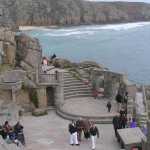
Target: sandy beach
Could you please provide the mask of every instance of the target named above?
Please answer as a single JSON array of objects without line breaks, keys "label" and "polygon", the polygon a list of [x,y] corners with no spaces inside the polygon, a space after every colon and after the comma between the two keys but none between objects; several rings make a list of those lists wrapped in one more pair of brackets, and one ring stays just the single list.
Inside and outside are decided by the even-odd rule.
[{"label": "sandy beach", "polygon": [[49,29],[53,28],[51,29],[58,28],[58,26],[19,26],[19,30],[24,31],[32,30],[37,29],[43,29],[41,30],[45,29],[43,30]]}]

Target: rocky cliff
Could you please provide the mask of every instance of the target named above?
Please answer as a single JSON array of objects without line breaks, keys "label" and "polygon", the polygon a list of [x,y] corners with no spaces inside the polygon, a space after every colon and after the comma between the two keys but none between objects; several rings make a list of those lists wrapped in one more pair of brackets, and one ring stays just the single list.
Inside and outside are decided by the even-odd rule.
[{"label": "rocky cliff", "polygon": [[127,22],[142,21],[146,21],[150,20],[150,5],[148,4],[143,3],[113,2],[106,3],[102,2],[89,2],[81,0],[0,0],[0,22],[2,23],[7,22],[8,24],[10,23],[14,23],[18,25],[69,25],[92,24],[115,23]]},{"label": "rocky cliff", "polygon": [[0,27],[0,64],[2,63],[14,65],[15,63],[16,47],[15,35],[16,33],[11,29],[13,28],[7,27]]}]

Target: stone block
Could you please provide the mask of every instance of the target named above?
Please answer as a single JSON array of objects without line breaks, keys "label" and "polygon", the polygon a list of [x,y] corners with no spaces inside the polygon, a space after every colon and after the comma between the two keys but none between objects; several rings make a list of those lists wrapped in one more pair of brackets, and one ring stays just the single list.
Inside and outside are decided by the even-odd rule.
[{"label": "stone block", "polygon": [[47,115],[47,110],[46,109],[42,109],[38,108],[39,109],[35,109],[32,113],[33,116],[40,116]]},{"label": "stone block", "polygon": [[4,63],[10,64],[13,65],[15,64],[16,48],[15,46],[7,42],[5,42],[4,45],[4,52],[5,56],[4,59]]},{"label": "stone block", "polygon": [[15,32],[13,32],[9,30],[7,31],[5,31],[4,36],[4,40],[8,42],[13,43],[15,45],[16,45],[15,38]]},{"label": "stone block", "polygon": [[2,40],[3,41],[5,36],[4,35],[4,28],[0,28],[0,40]]},{"label": "stone block", "polygon": [[25,58],[25,62],[29,62],[27,63],[30,64],[36,68],[39,63],[40,65],[41,61],[41,53],[37,51],[30,49],[26,50],[28,51],[26,57]]},{"label": "stone block", "polygon": [[39,103],[39,107],[42,108],[46,108],[47,106],[47,101],[46,88],[42,87],[38,89],[37,90],[37,94]]},{"label": "stone block", "polygon": [[146,141],[146,137],[145,136],[142,132],[139,127],[135,127],[137,128],[133,128],[119,129],[117,130],[119,137],[121,141],[121,143],[125,148],[127,150],[132,150],[130,149],[134,146],[140,146],[140,147],[142,146],[142,142],[145,141]]}]

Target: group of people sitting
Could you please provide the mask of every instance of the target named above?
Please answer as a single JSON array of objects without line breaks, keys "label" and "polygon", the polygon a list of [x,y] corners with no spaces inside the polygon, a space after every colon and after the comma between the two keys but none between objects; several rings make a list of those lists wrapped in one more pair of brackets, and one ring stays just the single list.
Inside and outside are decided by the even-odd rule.
[{"label": "group of people sitting", "polygon": [[17,145],[18,147],[20,143],[25,146],[25,140],[23,131],[23,127],[20,123],[19,121],[13,126],[10,125],[8,121],[4,121],[6,122],[1,126],[0,127],[0,134],[2,137],[8,144],[13,143]]},{"label": "group of people sitting", "polygon": [[91,138],[92,144],[92,150],[94,150],[96,147],[96,142],[95,144],[96,135],[99,139],[99,131],[97,127],[95,126],[94,122],[92,122],[87,119],[85,120],[80,119],[76,121],[72,121],[69,125],[68,129],[70,134],[70,145],[80,145],[80,143],[82,139],[82,134],[84,134],[85,139],[87,139]]}]

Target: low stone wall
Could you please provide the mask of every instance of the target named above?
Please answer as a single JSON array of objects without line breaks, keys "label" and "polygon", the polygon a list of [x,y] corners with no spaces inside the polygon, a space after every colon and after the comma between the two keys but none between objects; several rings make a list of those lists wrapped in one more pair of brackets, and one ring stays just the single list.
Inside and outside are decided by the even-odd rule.
[{"label": "low stone wall", "polygon": [[[97,90],[99,88],[104,88],[104,96],[108,98],[114,99],[118,91],[119,90],[124,90],[125,86],[124,82],[123,81],[123,75],[118,73],[107,70],[103,70],[98,69],[94,70],[92,72],[92,81],[90,82],[95,82]],[[124,84],[123,88],[122,86],[123,89],[119,89],[121,85],[121,84],[123,85]]]}]

